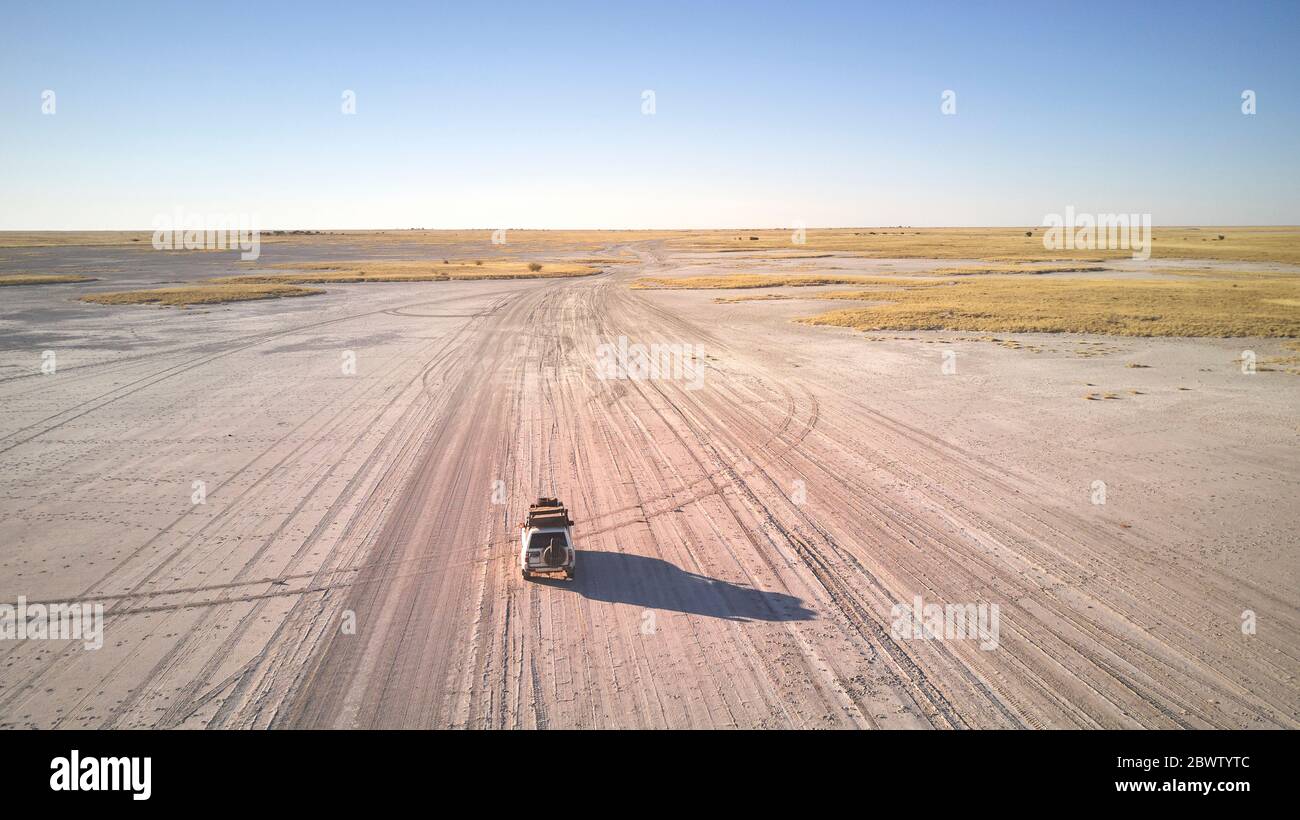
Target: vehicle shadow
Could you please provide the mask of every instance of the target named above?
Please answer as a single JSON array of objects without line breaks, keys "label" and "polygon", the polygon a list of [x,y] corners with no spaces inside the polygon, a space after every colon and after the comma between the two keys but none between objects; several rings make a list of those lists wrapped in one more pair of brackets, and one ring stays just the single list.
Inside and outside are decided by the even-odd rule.
[{"label": "vehicle shadow", "polygon": [[739,621],[794,621],[815,619],[815,612],[803,606],[801,599],[784,593],[763,591],[686,571],[665,560],[637,555],[603,551],[579,550],[577,556],[577,578],[574,582],[538,580],[549,586],[569,588],[591,600],[625,604],[648,609],[678,612]]}]

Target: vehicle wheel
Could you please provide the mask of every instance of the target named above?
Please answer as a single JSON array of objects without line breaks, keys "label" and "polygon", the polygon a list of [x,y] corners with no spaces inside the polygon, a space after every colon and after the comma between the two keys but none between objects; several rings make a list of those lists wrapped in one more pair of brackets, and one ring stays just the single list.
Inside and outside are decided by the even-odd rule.
[{"label": "vehicle wheel", "polygon": [[525,569],[521,569],[521,578],[526,581],[529,580],[529,572]]},{"label": "vehicle wheel", "polygon": [[576,569],[569,569],[566,574],[568,580],[572,582],[576,579]]}]

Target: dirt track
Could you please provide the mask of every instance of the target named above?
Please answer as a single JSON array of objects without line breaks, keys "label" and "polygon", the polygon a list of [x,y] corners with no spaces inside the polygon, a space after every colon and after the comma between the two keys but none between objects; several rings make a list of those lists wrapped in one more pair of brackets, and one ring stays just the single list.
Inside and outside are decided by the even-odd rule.
[{"label": "dirt track", "polygon": [[[1188,491],[1184,431],[1159,458],[1181,484],[1144,484],[1143,504],[1102,510],[1086,502],[1089,469],[1041,465],[1043,431],[985,448],[991,427],[1044,421],[1031,409],[994,420],[954,395],[944,426],[885,393],[900,382],[830,351],[862,342],[842,333],[750,321],[754,304],[717,314],[704,296],[649,294],[625,287],[639,273],[672,271],[674,262],[649,245],[636,269],[580,280],[354,287],[312,305],[243,305],[204,316],[118,311],[134,332],[159,334],[133,352],[71,360],[58,377],[6,375],[0,389],[7,411],[0,446],[5,508],[2,600],[102,600],[109,610],[104,650],[35,642],[0,644],[0,723],[13,726],[408,727],[1175,727],[1300,725],[1300,614],[1295,593],[1295,434],[1276,451],[1242,431],[1209,468],[1265,492],[1254,528],[1182,514],[1178,505]],[[576,582],[522,582],[513,563],[517,520],[531,496],[555,494],[571,504],[581,551]],[[890,637],[890,607],[918,595],[930,602],[996,602],[1001,608],[1000,646],[990,652],[967,640],[906,641]],[[593,373],[596,345],[623,336],[640,343],[702,344],[710,357],[702,390],[678,380],[598,380]],[[1281,396],[1236,399],[1247,410],[1273,402],[1294,420],[1296,389],[1285,382]],[[1241,531],[1247,555],[1207,555],[1199,546]],[[1256,611],[1262,628],[1247,640],[1238,629],[1243,609]],[[357,350],[358,375],[338,374],[339,351]],[[190,504],[192,479],[211,478],[205,504]],[[494,481],[505,481],[507,504],[493,504]],[[171,325],[193,320],[192,335],[180,339]],[[825,351],[800,347],[825,337]]]}]

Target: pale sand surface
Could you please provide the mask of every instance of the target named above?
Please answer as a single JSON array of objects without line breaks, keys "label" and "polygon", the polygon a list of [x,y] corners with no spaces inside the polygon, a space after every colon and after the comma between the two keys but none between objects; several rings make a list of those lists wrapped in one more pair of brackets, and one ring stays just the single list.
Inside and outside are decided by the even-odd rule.
[{"label": "pale sand surface", "polygon": [[[1280,341],[1113,338],[1011,333],[1020,350],[955,332],[871,334],[791,323],[827,304],[808,300],[714,304],[713,298],[761,291],[644,291],[626,287],[636,277],[754,270],[735,254],[682,253],[628,236],[640,263],[585,279],[326,286],[327,295],[184,310],[79,304],[77,295],[249,272],[231,254],[166,254],[125,247],[30,248],[0,252],[0,272],[90,273],[99,282],[4,289],[0,311],[0,603],[99,600],[107,609],[103,649],[50,641],[0,642],[0,725],[8,727],[1016,727],[1300,727],[1300,377],[1280,372],[1241,373],[1241,350],[1276,355]],[[571,505],[581,552],[576,582],[522,582],[514,565],[515,524],[531,497],[555,494]],[[891,637],[890,606],[918,595],[937,603],[997,602],[1002,616],[999,647],[988,652],[969,640],[911,641]],[[702,345],[709,362],[699,391],[680,381],[599,381],[594,372],[596,345],[618,339]],[[382,257],[381,243],[267,243],[259,264]],[[962,261],[830,259],[775,262],[816,270],[911,271]],[[479,246],[441,248],[439,255],[473,259]],[[57,352],[58,373],[40,374],[43,350]],[[1255,612],[1258,633],[1242,636],[1242,611]],[[1093,481],[1106,482],[1106,504],[1092,504]],[[956,374],[943,374],[943,350],[955,350]],[[493,505],[493,481],[505,482],[507,504]],[[206,482],[206,503],[192,504],[193,481]],[[356,635],[339,628],[354,612]]]}]

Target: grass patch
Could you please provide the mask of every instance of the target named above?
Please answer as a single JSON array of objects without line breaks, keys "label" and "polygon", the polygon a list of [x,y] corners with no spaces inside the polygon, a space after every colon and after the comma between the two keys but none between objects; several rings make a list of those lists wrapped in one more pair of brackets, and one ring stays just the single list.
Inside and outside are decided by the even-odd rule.
[{"label": "grass patch", "polygon": [[637,289],[747,289],[781,287],[801,287],[823,285],[875,285],[893,287],[916,287],[936,282],[901,280],[897,278],[856,275],[832,275],[735,274],[729,275],[670,278],[666,277],[640,277],[630,286]]},{"label": "grass patch", "polygon": [[585,276],[599,273],[600,269],[591,265],[568,263],[527,263],[510,260],[478,260],[473,262],[385,261],[330,262],[273,266],[277,268],[295,271],[291,273],[268,273],[219,278],[211,281],[218,284],[312,284],[380,282],[408,282],[507,279],[560,278]]},{"label": "grass patch", "polygon": [[297,272],[257,274],[215,278],[192,286],[86,295],[83,301],[105,304],[157,304],[176,307],[321,294],[323,290],[302,286],[308,284],[474,280],[491,279],[556,278],[589,275],[600,272],[599,268],[569,263],[529,263],[499,260],[469,262],[382,261],[378,262],[334,262],[276,266]]},{"label": "grass patch", "polygon": [[143,231],[0,231],[0,247],[14,248],[65,246],[95,246],[141,244],[148,248],[153,232]]},{"label": "grass patch", "polygon": [[640,260],[633,257],[581,257],[577,258],[564,260],[568,264],[612,265],[627,264],[636,262]]},{"label": "grass patch", "polygon": [[990,276],[955,281],[945,286],[878,291],[828,293],[826,299],[889,299],[888,304],[841,310],[799,320],[807,324],[851,327],[862,330],[964,330],[968,331],[1093,333],[1126,336],[1224,337],[1300,337],[1300,310],[1284,303],[1300,296],[1300,277],[1261,276],[1246,280],[1204,280],[1164,281],[1002,277]]},{"label": "grass patch", "polygon": [[1277,356],[1267,357],[1260,360],[1261,370],[1279,370],[1295,375],[1300,375],[1300,341],[1291,341],[1281,344],[1284,349],[1292,352]]},{"label": "grass patch", "polygon": [[[722,297],[715,297],[712,301],[716,304],[733,304],[745,302],[771,301],[792,300],[803,298],[792,294],[784,293],[764,293],[766,294],[742,296]],[[815,294],[810,298],[816,298]]]},{"label": "grass patch", "polygon": [[251,284],[202,284],[193,286],[121,292],[90,294],[81,297],[81,301],[110,305],[153,304],[176,307],[313,295],[325,292],[317,289],[283,285]]},{"label": "grass patch", "polygon": [[[610,247],[657,240],[673,251],[786,252],[808,256],[837,253],[874,258],[896,257],[1004,261],[1094,261],[1131,256],[1129,250],[1046,250],[1042,244],[1044,228],[1027,226],[1018,228],[807,228],[804,244],[793,244],[791,230],[715,231],[565,231],[509,230],[509,254],[519,249],[540,258],[576,252],[603,253]],[[1300,228],[1294,227],[1157,227],[1153,229],[1153,258],[1169,258],[1284,262],[1300,264]],[[490,244],[490,230],[373,230],[367,231],[263,232],[262,244],[354,247],[369,244],[446,256],[455,247],[457,255]],[[0,232],[0,247],[32,247],[58,245],[120,245],[150,247],[151,232]]]},{"label": "grass patch", "polygon": [[77,274],[0,274],[0,286],[38,285],[43,284],[72,283],[95,281],[96,278]]},{"label": "grass patch", "polygon": [[[665,242],[673,250],[758,251],[799,249],[803,253],[832,252],[868,258],[976,259],[998,261],[1094,262],[1132,257],[1132,251],[1091,249],[1059,250],[1043,248],[1043,227],[1023,228],[887,228],[807,229],[804,244],[793,246],[791,230],[729,231],[690,231],[670,236]],[[1300,264],[1300,227],[1157,227],[1152,230],[1152,258],[1269,261]]]},{"label": "grass patch", "polygon": [[1057,264],[1039,264],[1030,263],[1025,264],[994,266],[973,266],[940,268],[930,272],[936,275],[954,276],[1068,273],[1107,271],[1106,267],[1097,265]]}]

